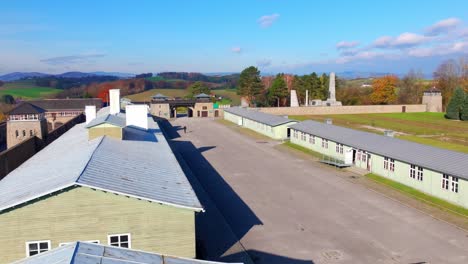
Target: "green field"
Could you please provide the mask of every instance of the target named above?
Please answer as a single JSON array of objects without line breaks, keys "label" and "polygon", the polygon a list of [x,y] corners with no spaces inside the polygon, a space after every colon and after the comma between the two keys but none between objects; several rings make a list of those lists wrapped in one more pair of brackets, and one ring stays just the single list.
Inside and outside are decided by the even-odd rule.
[{"label": "green field", "polygon": [[[190,93],[184,89],[152,89],[141,93],[130,95],[124,96],[134,101],[150,101],[151,97],[159,93],[171,97],[180,97],[182,98],[188,95]],[[222,96],[222,97],[231,99],[233,105],[240,105],[240,97],[237,95],[236,90],[232,89],[226,90],[228,89],[218,90],[212,90],[212,92],[218,96]]]},{"label": "green field", "polygon": [[449,120],[444,118],[444,113],[432,113],[425,112],[421,113],[399,113],[377,114],[360,114],[338,115],[291,116],[290,118],[301,120],[311,119],[323,122],[327,118],[332,118],[334,124],[379,134],[383,134],[383,130],[388,129],[398,132],[397,137],[403,139],[419,143],[452,150],[468,153],[468,122]]},{"label": "green field", "polygon": [[7,94],[11,95],[16,98],[29,99],[34,99],[52,97],[63,90],[47,87],[42,87],[36,86],[34,82],[29,80],[25,80],[23,81],[17,81],[4,84],[0,89],[0,95],[4,95]]}]

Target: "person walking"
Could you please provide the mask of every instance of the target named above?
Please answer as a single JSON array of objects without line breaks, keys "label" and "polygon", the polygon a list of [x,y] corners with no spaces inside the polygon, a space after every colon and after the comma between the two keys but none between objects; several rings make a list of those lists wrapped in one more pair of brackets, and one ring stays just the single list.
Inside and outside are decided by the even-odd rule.
[{"label": "person walking", "polygon": [[185,135],[186,133],[187,127],[185,126],[183,127],[184,133]]}]

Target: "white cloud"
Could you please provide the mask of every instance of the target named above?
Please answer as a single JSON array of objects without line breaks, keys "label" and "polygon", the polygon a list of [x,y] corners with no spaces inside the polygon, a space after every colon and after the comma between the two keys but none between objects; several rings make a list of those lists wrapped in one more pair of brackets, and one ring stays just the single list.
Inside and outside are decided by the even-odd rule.
[{"label": "white cloud", "polygon": [[384,48],[390,46],[394,39],[392,37],[388,36],[383,36],[375,40],[372,46],[375,47],[380,48]]},{"label": "white cloud", "polygon": [[271,26],[280,16],[279,14],[273,14],[269,15],[265,15],[261,17],[257,20],[257,22],[262,28],[266,28]]},{"label": "white cloud", "polygon": [[436,36],[441,34],[445,34],[453,30],[460,24],[461,24],[461,20],[457,18],[449,18],[437,22],[429,27],[425,30],[426,35],[432,36]]},{"label": "white cloud", "polygon": [[242,52],[242,48],[240,47],[232,47],[231,50],[233,53],[241,53]]},{"label": "white cloud", "polygon": [[341,41],[336,44],[336,48],[339,49],[346,49],[353,48],[359,45],[360,43],[357,41],[351,41],[349,42],[345,41]]},{"label": "white cloud", "polygon": [[106,56],[106,55],[101,53],[91,54],[87,53],[89,54],[75,55],[65,56],[53,57],[45,59],[40,60],[40,61],[50,65],[57,65],[74,64],[87,63],[91,63],[95,60],[94,59]]}]

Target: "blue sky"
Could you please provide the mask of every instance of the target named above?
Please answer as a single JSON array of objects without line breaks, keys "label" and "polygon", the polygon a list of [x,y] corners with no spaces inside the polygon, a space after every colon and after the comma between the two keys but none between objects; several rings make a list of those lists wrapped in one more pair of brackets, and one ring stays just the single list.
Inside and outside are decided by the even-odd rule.
[{"label": "blue sky", "polygon": [[135,73],[169,71],[217,72],[237,72],[250,65],[258,66],[262,71],[271,73],[282,72],[302,74],[314,71],[366,71],[404,73],[411,69],[432,73],[441,61],[468,55],[468,1],[408,1],[288,1],[280,0],[192,1],[188,0],[156,1],[46,1],[28,1],[17,0],[1,2],[0,31],[0,73],[19,71],[36,71],[54,73],[69,71],[115,71]]}]

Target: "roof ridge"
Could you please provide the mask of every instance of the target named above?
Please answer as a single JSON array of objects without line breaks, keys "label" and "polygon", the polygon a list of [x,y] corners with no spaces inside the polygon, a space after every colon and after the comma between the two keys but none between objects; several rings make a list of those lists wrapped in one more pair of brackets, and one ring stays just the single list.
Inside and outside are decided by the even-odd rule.
[{"label": "roof ridge", "polygon": [[104,140],[104,138],[107,136],[103,136],[98,140],[100,140],[99,144],[97,144],[95,148],[89,158],[86,164],[75,181],[75,183],[78,183],[79,180],[82,175],[86,170],[88,166],[91,161],[97,150],[101,145]]}]

